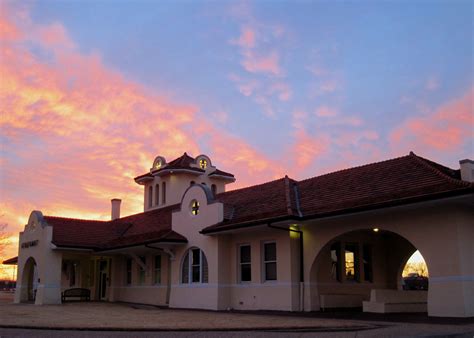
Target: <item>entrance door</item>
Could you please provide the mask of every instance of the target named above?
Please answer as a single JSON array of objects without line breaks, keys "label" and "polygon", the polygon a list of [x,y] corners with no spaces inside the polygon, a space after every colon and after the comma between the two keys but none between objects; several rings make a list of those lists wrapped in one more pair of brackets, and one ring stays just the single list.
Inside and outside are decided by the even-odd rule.
[{"label": "entrance door", "polygon": [[106,294],[107,295],[108,274],[108,261],[106,260],[100,260],[99,263],[98,285],[99,287],[99,299],[102,300],[107,300]]}]

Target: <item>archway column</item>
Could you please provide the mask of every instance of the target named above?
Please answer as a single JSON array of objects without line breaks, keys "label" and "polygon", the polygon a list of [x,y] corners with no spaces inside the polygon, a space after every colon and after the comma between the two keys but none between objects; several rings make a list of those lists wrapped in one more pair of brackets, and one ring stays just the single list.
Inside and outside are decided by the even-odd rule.
[{"label": "archway column", "polygon": [[50,250],[50,251],[45,252],[40,266],[38,270],[38,277],[39,275],[38,285],[35,302],[36,305],[51,304],[61,304],[61,283],[62,253]]}]

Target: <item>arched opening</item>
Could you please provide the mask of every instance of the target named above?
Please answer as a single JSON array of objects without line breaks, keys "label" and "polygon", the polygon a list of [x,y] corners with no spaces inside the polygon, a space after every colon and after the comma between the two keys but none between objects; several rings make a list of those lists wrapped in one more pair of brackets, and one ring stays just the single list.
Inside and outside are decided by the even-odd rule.
[{"label": "arched opening", "polygon": [[201,249],[197,248],[190,248],[185,254],[182,261],[181,266],[181,284],[200,283],[208,283],[208,277],[209,271],[208,266],[207,259],[204,253]]},{"label": "arched opening", "polygon": [[36,293],[39,279],[38,278],[38,271],[36,261],[31,257],[27,259],[27,260],[24,266],[22,276],[22,284],[21,297],[20,302],[34,302],[36,298]]},{"label": "arched opening", "polygon": [[427,265],[421,253],[417,249],[408,259],[402,267],[401,276],[401,282],[403,290],[428,290],[429,286],[429,273]]},{"label": "arched opening", "polygon": [[[324,310],[346,308],[362,309],[366,310],[365,303],[376,299],[382,303],[400,303],[395,312],[426,312],[427,304],[427,291],[422,291],[420,295],[413,293],[407,295],[403,286],[402,272],[408,260],[417,249],[411,242],[397,233],[376,229],[366,229],[347,232],[336,237],[325,243],[319,251],[312,265],[310,272],[312,310]],[[424,303],[424,305],[411,306],[410,299],[413,295],[415,303]],[[384,305],[384,312],[390,312],[389,307]]]}]

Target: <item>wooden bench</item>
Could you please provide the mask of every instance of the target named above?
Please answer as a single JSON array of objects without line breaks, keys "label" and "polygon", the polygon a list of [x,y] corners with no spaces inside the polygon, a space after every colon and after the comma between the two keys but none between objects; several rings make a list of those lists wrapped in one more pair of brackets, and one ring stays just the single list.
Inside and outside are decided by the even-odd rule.
[{"label": "wooden bench", "polygon": [[89,289],[81,288],[71,288],[73,289],[68,289],[63,291],[61,295],[62,302],[65,302],[67,298],[75,298],[75,300],[80,301],[90,301],[90,293],[91,293]]},{"label": "wooden bench", "polygon": [[386,313],[417,312],[427,312],[427,291],[420,291],[416,290],[410,291],[383,289],[371,289],[370,301],[363,301],[363,312]]}]

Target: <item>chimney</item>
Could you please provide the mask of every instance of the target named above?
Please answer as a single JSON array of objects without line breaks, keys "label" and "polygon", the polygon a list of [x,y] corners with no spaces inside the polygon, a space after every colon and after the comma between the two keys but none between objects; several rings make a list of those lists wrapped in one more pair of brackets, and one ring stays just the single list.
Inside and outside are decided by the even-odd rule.
[{"label": "chimney", "polygon": [[472,182],[474,182],[474,161],[469,159],[459,160],[460,165],[461,179],[465,181]]},{"label": "chimney", "polygon": [[111,210],[111,219],[114,220],[120,218],[120,212],[121,200],[119,199],[115,199],[115,198],[111,200],[112,207]]}]

